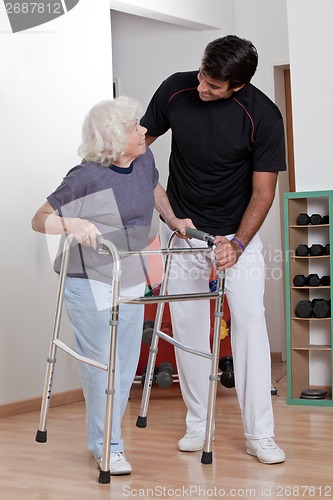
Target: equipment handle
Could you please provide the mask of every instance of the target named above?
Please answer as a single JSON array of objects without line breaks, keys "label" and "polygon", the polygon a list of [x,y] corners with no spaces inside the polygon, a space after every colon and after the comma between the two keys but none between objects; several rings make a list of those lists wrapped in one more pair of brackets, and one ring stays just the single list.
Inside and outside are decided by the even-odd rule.
[{"label": "equipment handle", "polygon": [[194,238],[200,240],[205,241],[210,244],[213,244],[215,237],[206,232],[195,229],[190,228],[186,228],[186,235],[190,237],[190,238]]}]

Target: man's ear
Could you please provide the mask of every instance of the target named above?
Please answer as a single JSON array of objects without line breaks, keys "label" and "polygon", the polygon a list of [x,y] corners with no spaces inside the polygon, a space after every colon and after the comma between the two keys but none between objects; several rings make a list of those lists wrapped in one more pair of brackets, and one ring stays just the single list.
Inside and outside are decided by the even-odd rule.
[{"label": "man's ear", "polygon": [[242,84],[238,86],[233,88],[232,90],[235,92],[236,92],[243,88],[243,86],[244,88],[246,84]]}]

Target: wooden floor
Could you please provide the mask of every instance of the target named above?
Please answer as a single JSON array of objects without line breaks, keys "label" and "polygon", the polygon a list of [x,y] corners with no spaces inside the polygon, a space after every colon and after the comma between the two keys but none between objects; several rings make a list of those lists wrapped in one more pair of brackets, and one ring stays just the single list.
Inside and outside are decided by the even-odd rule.
[{"label": "wooden floor", "polygon": [[[246,454],[240,414],[234,390],[218,387],[216,426],[213,461],[212,465],[201,465],[201,452],[185,453],[177,451],[176,445],[179,438],[183,436],[185,410],[177,383],[168,389],[153,388],[149,408],[147,429],[138,429],[135,424],[141,397],[141,385],[133,386],[123,425],[126,454],[133,467],[133,472],[130,476],[112,477],[110,485],[98,485],[98,470],[85,445],[85,416],[84,403],[76,403],[50,409],[48,421],[48,443],[39,445],[34,439],[39,420],[39,412],[28,413],[16,416],[0,419],[0,498],[4,500],[32,499],[45,500],[148,498],[189,498],[193,499],[229,497],[240,498],[333,498],[333,419],[332,408],[286,405],[286,376],[278,383],[274,382],[279,394],[273,397],[277,443],[286,451],[287,459],[285,463],[271,466],[260,464],[257,459]],[[272,371],[274,380],[284,371],[284,364],[275,364]]]}]

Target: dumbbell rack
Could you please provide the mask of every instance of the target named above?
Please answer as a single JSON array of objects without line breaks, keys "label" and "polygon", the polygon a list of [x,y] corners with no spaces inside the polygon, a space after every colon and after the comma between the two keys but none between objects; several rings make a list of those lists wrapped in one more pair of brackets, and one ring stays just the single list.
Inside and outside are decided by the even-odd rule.
[{"label": "dumbbell rack", "polygon": [[[62,312],[64,291],[70,252],[74,239],[74,234],[69,235],[65,241],[60,273],[55,315],[47,365],[41,407],[39,427],[36,433],[36,441],[44,444],[47,440],[47,422],[50,405],[57,350],[59,348],[79,361],[86,363],[106,371],[108,375],[107,379],[103,447],[99,477],[98,482],[102,484],[110,484],[110,446],[112,431],[112,417],[114,397],[114,385],[116,354],[117,331],[119,322],[119,304],[135,304],[158,303],[152,342],[145,380],[142,403],[137,423],[138,427],[146,427],[148,403],[154,372],[158,338],[160,337],[177,347],[196,355],[202,356],[211,360],[211,368],[209,380],[209,387],[206,434],[204,447],[201,462],[207,464],[212,463],[212,447],[216,399],[221,325],[223,314],[225,272],[217,272],[218,280],[217,291],[189,294],[167,295],[167,286],[172,255],[183,253],[211,253],[214,237],[201,231],[190,229],[186,229],[187,235],[207,242],[208,248],[173,249],[171,244],[176,236],[176,231],[171,235],[167,249],[136,251],[121,251],[110,241],[102,237],[98,237],[99,254],[112,255],[113,262],[112,277],[112,296],[110,306],[110,342],[109,361],[107,365],[101,363],[96,360],[84,357],[72,349],[59,339],[60,327]],[[202,352],[181,344],[159,330],[165,302],[192,300],[209,300],[215,298],[215,310],[214,333],[211,353]],[[121,273],[121,258],[136,254],[147,255],[165,255],[164,273],[159,296],[146,296],[135,299],[120,296]]]},{"label": "dumbbell rack", "polygon": [[[332,254],[298,256],[295,251],[299,245],[329,245],[333,249],[333,191],[315,191],[309,192],[285,193],[284,198],[285,224],[285,240],[286,300],[287,359],[288,389],[287,403],[292,404],[327,406],[333,406],[332,391],[333,382],[332,368],[333,364],[332,349],[333,330],[331,317],[299,317],[295,311],[298,304],[302,301],[311,301],[316,298],[328,301],[332,299],[332,286],[295,286],[293,280],[296,275],[303,275],[318,274],[318,276],[331,276],[333,267]],[[300,213],[330,215],[330,223],[312,224],[297,224],[297,219]],[[308,389],[322,389],[328,392],[325,399],[301,399],[301,392]]]}]

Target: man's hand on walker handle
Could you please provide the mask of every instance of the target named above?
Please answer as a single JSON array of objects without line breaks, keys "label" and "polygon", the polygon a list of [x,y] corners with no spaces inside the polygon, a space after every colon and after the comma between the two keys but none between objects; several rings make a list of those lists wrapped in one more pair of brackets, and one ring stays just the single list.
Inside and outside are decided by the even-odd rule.
[{"label": "man's hand on walker handle", "polygon": [[214,250],[216,262],[215,264],[217,270],[221,271],[231,267],[236,264],[238,260],[242,253],[242,249],[234,239],[230,241],[224,236],[216,236],[214,240],[215,248]]},{"label": "man's hand on walker handle", "polygon": [[186,234],[186,229],[189,228],[195,229],[195,227],[193,224],[192,220],[188,218],[182,219],[176,217],[172,217],[171,219],[167,221],[167,223],[170,229],[174,231],[177,231],[177,236],[184,239],[187,239],[188,237]]}]

